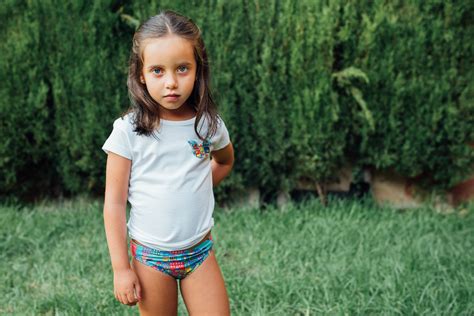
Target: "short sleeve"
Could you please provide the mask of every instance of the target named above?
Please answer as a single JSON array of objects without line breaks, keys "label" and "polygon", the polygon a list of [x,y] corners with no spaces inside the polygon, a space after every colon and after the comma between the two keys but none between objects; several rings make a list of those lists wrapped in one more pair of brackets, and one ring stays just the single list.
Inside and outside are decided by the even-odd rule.
[{"label": "short sleeve", "polygon": [[130,146],[130,142],[128,136],[125,124],[125,120],[121,118],[115,120],[113,125],[113,129],[110,135],[107,139],[102,147],[102,150],[107,153],[112,152],[128,159],[132,161],[132,155]]},{"label": "short sleeve", "polygon": [[228,131],[223,120],[219,117],[218,126],[216,133],[212,139],[212,142],[213,150],[219,150],[224,148],[225,147],[230,143],[230,139]]}]

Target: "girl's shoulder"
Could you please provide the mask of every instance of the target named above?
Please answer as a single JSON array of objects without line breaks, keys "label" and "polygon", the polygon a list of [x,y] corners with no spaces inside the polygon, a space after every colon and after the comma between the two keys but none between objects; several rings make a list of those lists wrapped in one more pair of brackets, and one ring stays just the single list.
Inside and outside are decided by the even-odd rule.
[{"label": "girl's shoulder", "polygon": [[[210,127],[212,124],[212,119],[207,115],[203,115],[201,120],[199,123],[199,128],[203,128]],[[215,117],[215,123],[217,127],[220,127],[225,126],[224,121],[220,115],[218,113]]]},{"label": "girl's shoulder", "polygon": [[114,121],[113,126],[115,128],[128,132],[133,132],[134,128],[134,120],[135,116],[133,112],[128,112],[119,117]]},{"label": "girl's shoulder", "polygon": [[201,135],[206,135],[206,134],[211,137],[216,137],[216,135],[222,133],[223,128],[225,131],[226,127],[225,124],[222,118],[218,113],[213,119],[207,115],[203,115],[199,122],[198,121],[197,130]]},{"label": "girl's shoulder", "polygon": [[[218,150],[224,148],[230,141],[229,133],[224,122],[224,121],[220,115],[217,115],[215,119],[215,127],[213,131],[214,132],[211,132],[209,136],[210,136],[209,140],[212,145],[212,150]],[[210,124],[209,123],[209,128],[211,128]]]},{"label": "girl's shoulder", "polygon": [[218,113],[216,120],[217,126],[217,132],[222,132],[222,130],[227,130],[226,126],[223,119],[222,118]]}]

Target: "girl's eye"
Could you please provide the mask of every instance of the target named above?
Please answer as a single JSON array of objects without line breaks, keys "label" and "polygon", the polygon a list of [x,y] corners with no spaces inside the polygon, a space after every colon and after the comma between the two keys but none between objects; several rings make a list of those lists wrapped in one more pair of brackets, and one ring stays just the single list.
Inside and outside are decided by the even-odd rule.
[{"label": "girl's eye", "polygon": [[156,69],[153,69],[153,72],[152,70],[153,74],[159,75],[162,74],[162,70],[158,68],[154,68]]},{"label": "girl's eye", "polygon": [[187,71],[188,69],[188,67],[186,66],[179,66],[178,68],[178,72],[183,73]]}]

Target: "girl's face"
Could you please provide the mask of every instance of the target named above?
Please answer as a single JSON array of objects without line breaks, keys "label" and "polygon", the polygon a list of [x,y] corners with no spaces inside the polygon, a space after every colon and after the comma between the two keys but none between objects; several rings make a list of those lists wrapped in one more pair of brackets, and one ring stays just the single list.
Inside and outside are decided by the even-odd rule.
[{"label": "girl's face", "polygon": [[193,47],[191,42],[176,35],[171,34],[164,37],[146,40],[143,44],[144,46],[142,53],[143,59],[143,66],[141,78],[142,83],[146,84],[146,87],[150,95],[160,106],[160,116],[164,119],[184,119],[189,118],[189,114],[194,112],[193,107],[185,102],[193,91],[196,75],[196,64]]}]

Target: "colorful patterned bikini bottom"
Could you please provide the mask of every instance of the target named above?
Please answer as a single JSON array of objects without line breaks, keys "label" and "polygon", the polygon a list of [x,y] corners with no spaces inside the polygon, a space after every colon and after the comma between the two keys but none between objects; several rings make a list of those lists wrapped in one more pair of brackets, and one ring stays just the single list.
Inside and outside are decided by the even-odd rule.
[{"label": "colorful patterned bikini bottom", "polygon": [[191,249],[172,251],[163,251],[151,248],[141,244],[137,244],[133,239],[130,244],[132,255],[136,260],[146,265],[180,280],[183,279],[199,267],[209,255],[213,245],[212,237],[210,237]]}]

